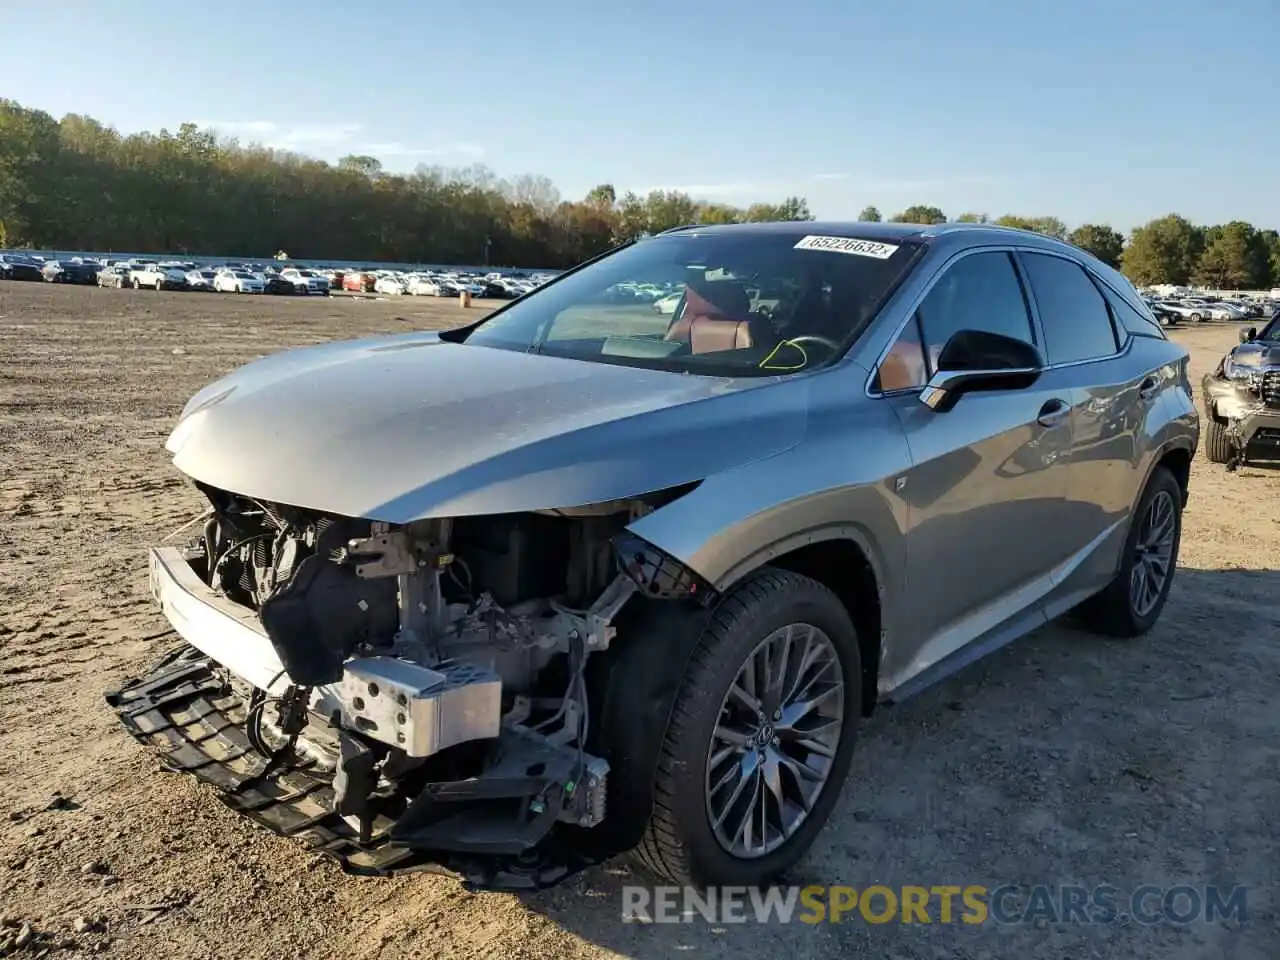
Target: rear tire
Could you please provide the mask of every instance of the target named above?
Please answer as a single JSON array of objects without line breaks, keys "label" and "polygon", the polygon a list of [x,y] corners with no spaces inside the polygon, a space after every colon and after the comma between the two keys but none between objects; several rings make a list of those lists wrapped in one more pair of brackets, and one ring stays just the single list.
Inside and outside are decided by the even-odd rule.
[{"label": "rear tire", "polygon": [[[1076,611],[1081,624],[1094,632],[1117,637],[1132,638],[1146,633],[1155,625],[1166,601],[1175,575],[1180,542],[1183,493],[1178,481],[1166,467],[1158,466],[1153,473],[1132,517],[1118,573],[1108,587],[1079,606]],[[1162,565],[1165,573],[1158,584],[1145,580],[1145,575]],[[1157,544],[1166,522],[1169,526],[1167,543]],[[1144,583],[1143,593],[1138,594],[1136,584],[1141,578]]]},{"label": "rear tire", "polygon": [[[833,810],[848,771],[862,709],[860,653],[856,631],[841,601],[822,584],[793,572],[764,567],[743,580],[720,602],[691,656],[667,729],[654,734],[663,737],[655,785],[653,811],[635,855],[648,870],[677,884],[762,886],[790,868],[806,853]],[[770,695],[760,677],[766,656],[782,679]],[[753,811],[765,819],[761,843],[746,851],[757,828],[743,829]],[[749,685],[759,694],[762,709],[755,715],[744,692]],[[755,729],[755,737],[738,739],[744,720]],[[779,803],[768,782],[797,803]],[[821,779],[802,779],[794,772],[801,769]],[[818,658],[805,670],[799,666],[812,654]],[[820,708],[804,711],[821,694]],[[722,822],[718,829],[712,822],[715,810]]]},{"label": "rear tire", "polygon": [[1227,432],[1226,425],[1215,419],[1210,418],[1206,423],[1205,436],[1205,450],[1208,458],[1212,463],[1225,464],[1231,459],[1231,445]]}]

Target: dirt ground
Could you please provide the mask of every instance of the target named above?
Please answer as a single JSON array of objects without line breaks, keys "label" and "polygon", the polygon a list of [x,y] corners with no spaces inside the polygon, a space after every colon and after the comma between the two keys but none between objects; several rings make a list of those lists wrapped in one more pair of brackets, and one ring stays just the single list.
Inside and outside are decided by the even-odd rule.
[{"label": "dirt ground", "polygon": [[[648,882],[622,864],[608,864],[541,895],[468,894],[446,877],[359,880],[234,815],[190,777],[161,773],[158,761],[127,736],[101,697],[173,642],[147,594],[145,548],[194,515],[200,502],[170,466],[161,444],[182,404],[198,387],[255,356],[298,344],[457,322],[466,314],[454,302],[287,299],[120,291],[0,283],[0,915],[0,946],[29,923],[37,950],[92,949],[113,957],[755,957],[1000,957],[1247,958],[1280,956],[1275,894],[1280,844],[1280,472],[1248,467],[1233,475],[1197,457],[1177,579],[1159,627],[1136,643],[1102,640],[1059,625],[1044,629],[866,724],[842,802],[795,881],[853,885],[1024,884],[1249,886],[1247,920],[1214,924],[869,925],[859,918],[837,925],[643,925],[621,923],[621,885]],[[1235,325],[1208,325],[1174,335],[1191,349],[1195,382],[1235,339]],[[77,919],[102,929],[76,932]]]}]

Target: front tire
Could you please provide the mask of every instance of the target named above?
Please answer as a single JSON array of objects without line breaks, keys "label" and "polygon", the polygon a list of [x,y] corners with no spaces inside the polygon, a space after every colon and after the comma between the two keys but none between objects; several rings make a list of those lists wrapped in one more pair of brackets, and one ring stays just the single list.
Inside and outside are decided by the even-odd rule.
[{"label": "front tire", "polygon": [[1115,578],[1107,588],[1077,608],[1082,624],[1095,632],[1118,637],[1131,638],[1145,634],[1155,625],[1166,602],[1175,574],[1180,543],[1183,494],[1179,483],[1167,468],[1159,465],[1153,473],[1132,517],[1119,570]]},{"label": "front tire", "polygon": [[1225,464],[1231,459],[1231,445],[1227,432],[1226,424],[1211,418],[1205,423],[1205,450],[1208,458],[1212,463]]},{"label": "front tire", "polygon": [[661,748],[654,793],[654,808],[635,855],[649,870],[677,884],[762,886],[789,869],[804,855],[831,814],[848,771],[861,711],[861,666],[857,635],[847,610],[830,590],[809,578],[787,571],[763,567],[736,586],[720,603],[693,652]]}]

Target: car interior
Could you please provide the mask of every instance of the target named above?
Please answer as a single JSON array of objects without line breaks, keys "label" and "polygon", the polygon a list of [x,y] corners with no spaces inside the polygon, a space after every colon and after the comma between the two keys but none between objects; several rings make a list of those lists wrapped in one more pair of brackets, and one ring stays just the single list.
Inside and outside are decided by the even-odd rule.
[{"label": "car interior", "polygon": [[840,284],[816,275],[804,278],[800,287],[793,282],[748,281],[736,278],[708,280],[705,275],[688,280],[682,301],[676,310],[662,340],[678,345],[692,355],[720,354],[742,350],[759,355],[758,365],[763,369],[799,369],[839,351],[852,331],[860,328],[873,306],[854,283]]}]

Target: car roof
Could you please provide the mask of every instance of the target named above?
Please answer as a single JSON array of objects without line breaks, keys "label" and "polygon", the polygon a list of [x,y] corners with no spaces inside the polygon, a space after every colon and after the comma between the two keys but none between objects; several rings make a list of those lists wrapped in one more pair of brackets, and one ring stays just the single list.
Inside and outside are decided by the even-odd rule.
[{"label": "car roof", "polygon": [[680,233],[714,234],[725,233],[751,233],[800,237],[817,233],[833,236],[845,236],[884,241],[900,240],[923,235],[925,231],[934,229],[927,225],[890,223],[831,221],[774,221],[713,225],[687,225],[673,228],[657,235]]},{"label": "car roof", "polygon": [[846,237],[886,242],[909,240],[929,241],[945,238],[961,245],[999,244],[1016,242],[1021,245],[1036,246],[1088,257],[1087,253],[1068,243],[1031,231],[991,224],[963,223],[921,224],[849,221],[776,221],[714,225],[689,225],[672,228],[656,236],[683,233],[710,235],[725,233],[749,233],[800,237],[811,235]]}]

